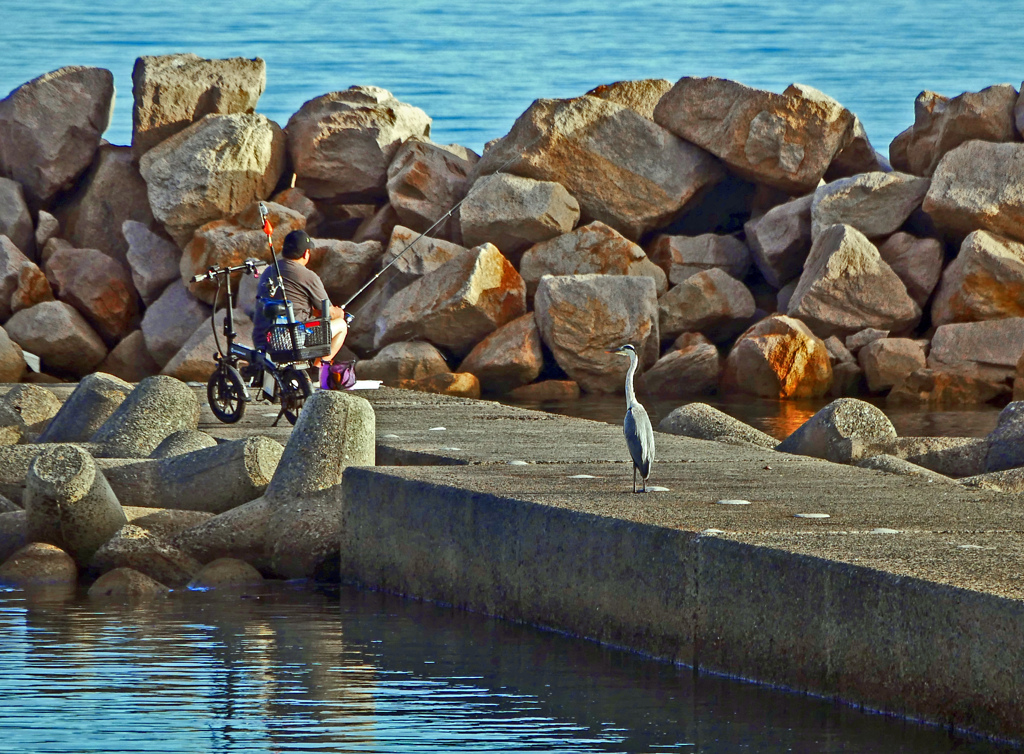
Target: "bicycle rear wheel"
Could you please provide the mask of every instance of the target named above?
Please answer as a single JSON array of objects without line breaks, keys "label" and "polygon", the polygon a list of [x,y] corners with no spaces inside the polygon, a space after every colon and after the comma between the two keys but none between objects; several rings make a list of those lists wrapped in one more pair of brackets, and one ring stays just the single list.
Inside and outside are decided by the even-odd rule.
[{"label": "bicycle rear wheel", "polygon": [[237,369],[222,361],[208,381],[207,388],[207,394],[210,407],[217,419],[224,423],[236,423],[244,416],[246,402],[246,391],[241,377]]},{"label": "bicycle rear wheel", "polygon": [[282,412],[291,425],[295,424],[304,402],[312,393],[312,386],[306,371],[287,366],[281,373],[280,380]]}]

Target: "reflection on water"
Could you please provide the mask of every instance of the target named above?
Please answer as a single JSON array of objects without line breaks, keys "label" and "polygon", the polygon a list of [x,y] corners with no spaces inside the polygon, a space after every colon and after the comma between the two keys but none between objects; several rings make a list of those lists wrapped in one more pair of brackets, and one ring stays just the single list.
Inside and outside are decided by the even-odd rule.
[{"label": "reflection on water", "polygon": [[992,753],[1012,749],[814,699],[717,678],[574,639],[432,605],[347,588],[329,592],[293,583],[271,585],[257,598],[213,598],[184,592],[138,607],[98,605],[81,598],[28,600],[22,592],[0,592],[0,752],[448,752],[452,751],[551,752],[822,752]]},{"label": "reflection on water", "polygon": [[[935,410],[906,407],[888,407],[882,399],[872,401],[887,414],[900,436],[942,436],[983,437],[994,429],[1001,408],[987,404],[955,410]],[[830,399],[784,401],[736,395],[699,398],[700,402],[705,402],[742,421],[781,440],[798,428],[817,411],[829,403]],[[541,403],[508,402],[513,405],[621,425],[625,409],[624,396],[584,395],[576,401],[557,401]],[[676,399],[668,400],[642,395],[638,398],[645,406],[655,426],[673,410],[689,401]]]}]

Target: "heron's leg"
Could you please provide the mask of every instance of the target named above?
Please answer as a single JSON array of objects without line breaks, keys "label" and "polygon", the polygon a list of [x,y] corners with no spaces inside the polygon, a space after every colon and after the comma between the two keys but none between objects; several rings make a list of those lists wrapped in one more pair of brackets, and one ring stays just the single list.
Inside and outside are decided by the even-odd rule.
[{"label": "heron's leg", "polygon": [[636,493],[636,481],[637,469],[635,463],[633,466],[633,492]]}]

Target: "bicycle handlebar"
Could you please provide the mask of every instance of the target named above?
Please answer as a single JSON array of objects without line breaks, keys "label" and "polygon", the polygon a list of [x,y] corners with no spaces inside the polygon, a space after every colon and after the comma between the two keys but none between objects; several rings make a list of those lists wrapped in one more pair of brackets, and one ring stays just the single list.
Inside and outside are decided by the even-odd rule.
[{"label": "bicycle handlebar", "polygon": [[232,273],[243,270],[247,271],[251,274],[256,275],[259,269],[268,266],[268,262],[254,258],[248,258],[243,264],[235,266],[216,268],[212,267],[208,269],[206,273],[195,275],[191,278],[191,282],[195,283],[213,279],[219,275]]}]

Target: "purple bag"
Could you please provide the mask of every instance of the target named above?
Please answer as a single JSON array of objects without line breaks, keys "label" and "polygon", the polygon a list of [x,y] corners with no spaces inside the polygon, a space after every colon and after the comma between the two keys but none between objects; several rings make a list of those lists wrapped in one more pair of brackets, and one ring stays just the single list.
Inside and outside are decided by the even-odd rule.
[{"label": "purple bag", "polygon": [[320,367],[320,388],[326,390],[345,390],[350,388],[356,383],[355,362],[341,362],[332,364],[323,363]]}]

